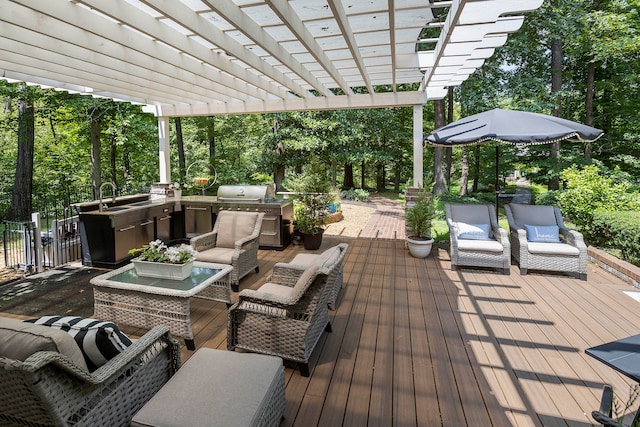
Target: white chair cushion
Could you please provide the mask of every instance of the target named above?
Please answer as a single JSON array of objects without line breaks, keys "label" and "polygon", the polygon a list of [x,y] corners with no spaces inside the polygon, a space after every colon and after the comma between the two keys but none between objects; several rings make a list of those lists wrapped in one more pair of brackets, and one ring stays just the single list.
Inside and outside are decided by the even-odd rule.
[{"label": "white chair cushion", "polygon": [[298,254],[288,263],[290,264],[306,266],[308,266],[315,263],[316,261],[321,255],[317,254],[313,254],[301,253],[302,254]]},{"label": "white chair cushion", "polygon": [[557,255],[574,256],[579,256],[580,252],[578,248],[564,243],[547,243],[529,242],[527,246],[530,253],[541,254]]},{"label": "white chair cushion", "polygon": [[234,252],[235,249],[218,247],[213,248],[199,252],[196,258],[197,261],[226,264],[231,265]]},{"label": "white chair cushion", "polygon": [[463,251],[477,251],[496,252],[498,253],[503,252],[504,249],[502,244],[495,240],[478,240],[462,239],[458,241],[458,250]]}]

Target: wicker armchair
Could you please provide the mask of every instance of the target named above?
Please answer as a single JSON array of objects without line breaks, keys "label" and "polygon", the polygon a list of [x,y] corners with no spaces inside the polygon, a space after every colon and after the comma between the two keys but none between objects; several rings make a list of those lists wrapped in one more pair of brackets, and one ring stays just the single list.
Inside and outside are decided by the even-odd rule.
[{"label": "wicker armchair", "polygon": [[264,213],[228,211],[219,211],[213,230],[191,239],[190,243],[199,253],[196,257],[197,261],[226,264],[230,265],[234,268],[230,275],[232,290],[238,291],[240,279],[247,275],[252,270],[259,273],[258,260],[259,239]]},{"label": "wicker armchair", "polygon": [[289,265],[298,265],[304,268],[315,264],[320,267],[326,266],[329,271],[327,279],[327,286],[329,286],[330,292],[328,304],[329,309],[335,310],[337,297],[344,285],[343,270],[344,259],[349,245],[345,243],[341,243],[326,250],[322,254],[301,253],[296,255],[289,263]]},{"label": "wicker armchair", "polygon": [[239,293],[238,302],[229,309],[228,320],[227,347],[232,351],[239,348],[254,352],[278,356],[298,363],[301,375],[309,376],[308,362],[312,352],[324,330],[331,331],[327,305],[330,289],[326,286],[328,270],[324,268],[319,269],[315,264],[305,269],[298,266],[279,263],[274,266],[273,273],[265,284],[257,290],[246,289]]},{"label": "wicker armchair", "polygon": [[[495,209],[493,205],[485,204],[445,204],[446,218],[450,233],[450,248],[451,268],[454,272],[458,266],[481,267],[490,267],[500,269],[509,276],[511,260],[509,239],[506,231],[498,225]],[[486,234],[477,235],[468,232],[464,229],[467,225],[472,226],[486,226]]]},{"label": "wicker armchair", "polygon": [[2,391],[0,402],[0,425],[61,426],[127,426],[136,412],[164,385],[180,366],[179,342],[170,337],[167,326],[159,326],[154,328],[113,359],[92,372],[74,363],[70,358],[55,351],[37,351],[23,361],[0,356],[0,387]]},{"label": "wicker armchair", "polygon": [[[541,206],[517,204],[506,204],[505,208],[510,228],[512,255],[519,263],[521,274],[526,275],[529,270],[538,270],[555,271],[575,273],[582,281],[587,279],[587,248],[584,242],[582,234],[574,230],[568,229],[564,224],[560,208],[552,206]],[[559,242],[555,243],[531,241],[525,226],[533,227],[538,226],[558,226]]]}]

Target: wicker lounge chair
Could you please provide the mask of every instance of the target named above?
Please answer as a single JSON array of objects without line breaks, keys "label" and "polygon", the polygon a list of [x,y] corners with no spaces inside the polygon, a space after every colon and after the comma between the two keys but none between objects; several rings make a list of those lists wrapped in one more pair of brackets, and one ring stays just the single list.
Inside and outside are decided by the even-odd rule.
[{"label": "wicker lounge chair", "polygon": [[327,305],[330,289],[326,284],[329,271],[325,268],[319,269],[315,264],[305,269],[298,266],[279,263],[274,266],[273,273],[265,284],[257,290],[246,289],[240,292],[237,303],[229,309],[227,344],[229,351],[239,348],[254,352],[278,356],[298,363],[301,375],[309,376],[308,362],[313,350],[324,330],[331,331]]},{"label": "wicker lounge chair", "polygon": [[343,274],[343,269],[344,259],[349,245],[345,243],[341,243],[326,250],[322,254],[301,253],[296,255],[289,263],[289,265],[298,265],[303,267],[307,267],[314,264],[320,267],[325,266],[329,269],[327,284],[331,291],[328,304],[329,309],[335,310],[337,297],[344,285]]},{"label": "wicker lounge chair", "polygon": [[[58,345],[48,351],[37,351],[30,355],[0,357],[0,387],[2,391],[0,402],[0,425],[77,426],[127,426],[136,412],[164,385],[180,366],[179,343],[170,337],[167,327],[159,326],[154,328],[117,356],[92,372],[88,371],[81,358],[76,359],[70,350],[80,351],[73,338],[65,332],[55,331],[67,336],[71,344]],[[0,323],[0,335],[5,339],[8,334],[16,334],[15,323],[21,323],[15,319],[1,318]],[[22,331],[33,337],[37,328],[52,329],[45,326],[29,324],[29,331]],[[16,346],[3,348],[12,352]],[[34,338],[19,338],[24,342]]]},{"label": "wicker lounge chair", "polygon": [[450,248],[451,268],[454,272],[459,266],[478,267],[489,267],[501,269],[504,274],[509,275],[511,259],[508,233],[502,228],[498,224],[494,206],[486,204],[445,204],[446,218],[450,233]]},{"label": "wicker lounge chair", "polygon": [[259,237],[264,213],[251,212],[219,211],[213,230],[191,239],[190,243],[199,253],[196,257],[197,261],[226,264],[231,265],[233,269],[231,276],[232,290],[238,291],[240,279],[247,275],[252,270],[259,271],[258,262]]},{"label": "wicker lounge chair", "polygon": [[[537,270],[556,271],[574,273],[582,280],[587,280],[587,249],[581,233],[567,228],[564,224],[560,208],[552,206],[537,206],[518,204],[506,204],[505,208],[510,228],[512,255],[519,263],[521,274],[526,275],[529,270]],[[531,235],[542,227],[550,227],[554,230],[557,226],[558,242],[551,242],[552,238],[546,238],[544,234],[539,235],[544,237],[540,240]]]}]

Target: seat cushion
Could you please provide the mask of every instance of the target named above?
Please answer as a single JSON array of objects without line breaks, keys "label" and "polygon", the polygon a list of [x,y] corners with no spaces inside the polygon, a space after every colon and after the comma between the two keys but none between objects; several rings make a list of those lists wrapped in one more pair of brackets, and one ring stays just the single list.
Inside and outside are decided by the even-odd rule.
[{"label": "seat cushion", "polygon": [[88,371],[88,369],[81,351],[74,339],[64,331],[30,323],[17,319],[0,317],[0,357],[23,361],[33,354],[39,351],[51,351],[58,352],[66,356],[78,366]]},{"label": "seat cushion", "polygon": [[499,253],[504,251],[504,248],[502,244],[495,240],[477,240],[463,239],[458,241],[458,251],[477,251],[494,252]]},{"label": "seat cushion", "polygon": [[218,229],[216,244],[217,247],[228,248],[234,248],[236,241],[243,239],[249,236],[253,233],[256,223],[258,217],[258,213],[221,211],[218,215],[217,221]]},{"label": "seat cushion", "polygon": [[[273,404],[274,393],[284,387],[283,364],[282,359],[272,356],[202,348],[195,352],[191,357],[142,409],[133,418],[131,426],[141,427],[156,426],[176,427],[189,426],[253,426],[260,425],[260,417],[263,412],[271,410],[268,406]],[[285,402],[279,402],[283,408]]]},{"label": "seat cushion", "polygon": [[231,248],[215,247],[213,248],[198,252],[196,256],[196,260],[198,261],[231,265],[234,253],[234,249]]},{"label": "seat cushion", "polygon": [[318,254],[300,253],[295,256],[289,263],[290,264],[306,266],[313,264],[320,258],[322,254]]},{"label": "seat cushion", "polygon": [[568,256],[579,256],[580,252],[578,248],[564,243],[547,243],[529,242],[527,246],[530,253],[535,254],[561,255]]},{"label": "seat cushion", "polygon": [[108,361],[127,349],[132,343],[130,339],[124,334],[119,329],[113,322],[103,322],[99,320],[70,316],[45,316],[40,318],[27,321],[39,325],[47,326],[54,329],[58,329],[67,333],[74,339],[81,351],[88,368],[92,371],[103,365]]}]

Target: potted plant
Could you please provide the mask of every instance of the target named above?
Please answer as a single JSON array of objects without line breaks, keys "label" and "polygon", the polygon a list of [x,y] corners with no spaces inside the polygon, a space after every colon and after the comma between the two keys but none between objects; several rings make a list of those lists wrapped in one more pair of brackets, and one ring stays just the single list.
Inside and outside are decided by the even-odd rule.
[{"label": "potted plant", "polygon": [[183,280],[190,276],[193,266],[193,262],[198,252],[190,245],[183,244],[173,247],[169,247],[160,240],[155,240],[143,247],[129,250],[129,254],[137,258],[132,259],[136,272],[139,276],[179,280]]},{"label": "potted plant", "polygon": [[405,220],[408,231],[406,239],[406,244],[411,254],[415,257],[420,258],[424,258],[428,256],[431,250],[434,240],[431,235],[432,231],[432,221],[435,216],[435,206],[432,193],[422,187],[417,193],[415,201],[407,200],[407,205],[405,213]]},{"label": "potted plant", "polygon": [[293,176],[287,180],[287,188],[291,191],[297,193],[294,203],[294,224],[296,229],[302,236],[304,247],[308,250],[314,250],[320,248],[322,241],[322,234],[324,231],[324,222],[327,215],[329,205],[333,200],[334,195],[330,194],[331,187],[325,175],[318,162],[312,161],[301,173]]}]

